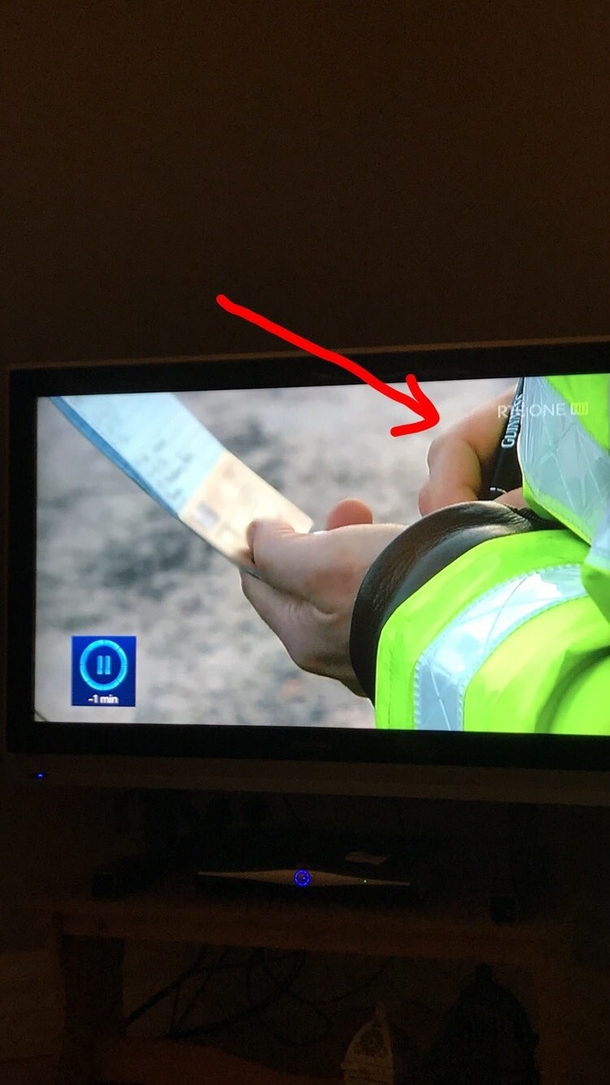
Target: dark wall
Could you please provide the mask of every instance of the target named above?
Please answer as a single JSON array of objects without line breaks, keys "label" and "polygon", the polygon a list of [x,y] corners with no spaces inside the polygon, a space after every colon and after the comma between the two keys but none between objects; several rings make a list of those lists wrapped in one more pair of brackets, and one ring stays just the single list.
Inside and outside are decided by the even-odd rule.
[{"label": "dark wall", "polygon": [[604,0],[491,2],[484,0],[134,0],[33,4],[4,0],[0,33],[6,52],[2,131],[2,354],[10,361],[201,353],[238,349],[276,349],[275,341],[220,311],[213,300],[219,291],[329,346],[601,334],[609,331],[610,152],[606,105],[610,98],[610,9]]}]

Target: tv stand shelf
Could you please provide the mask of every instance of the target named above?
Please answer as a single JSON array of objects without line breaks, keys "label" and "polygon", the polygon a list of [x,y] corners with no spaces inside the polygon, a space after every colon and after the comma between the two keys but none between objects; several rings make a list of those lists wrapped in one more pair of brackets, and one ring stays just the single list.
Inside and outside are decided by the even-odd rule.
[{"label": "tv stand shelf", "polygon": [[88,1085],[95,1081],[96,1043],[104,1037],[120,1037],[122,1029],[122,961],[127,939],[296,950],[345,955],[396,956],[417,959],[513,965],[530,973],[536,1001],[534,1025],[540,1036],[538,1056],[542,1085],[568,1085],[570,1080],[568,1024],[570,960],[570,909],[551,902],[537,918],[513,924],[494,924],[488,914],[485,895],[464,894],[449,903],[417,908],[392,906],[326,903],[299,898],[284,903],[210,897],[183,879],[119,901],[93,900],[83,896],[45,902],[45,911],[52,914],[66,996],[65,1025],[58,1085]]}]

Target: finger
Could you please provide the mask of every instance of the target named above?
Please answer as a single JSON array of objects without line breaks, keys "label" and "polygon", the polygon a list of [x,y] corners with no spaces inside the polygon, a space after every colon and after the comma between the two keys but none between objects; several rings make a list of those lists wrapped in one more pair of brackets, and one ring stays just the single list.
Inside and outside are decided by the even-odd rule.
[{"label": "finger", "polygon": [[373,515],[369,506],[359,499],[351,498],[341,500],[329,513],[326,520],[326,530],[332,530],[339,527],[356,524],[373,524]]},{"label": "finger", "polygon": [[494,460],[500,438],[507,424],[515,391],[515,385],[491,401],[476,409],[451,429],[447,435],[454,435],[468,443],[475,453],[481,464],[488,465]]},{"label": "finger", "polygon": [[437,510],[453,504],[477,500],[482,486],[482,474],[480,461],[470,444],[456,437],[451,441],[438,446],[434,453],[430,463],[430,477],[419,493],[419,508],[422,515],[427,515]]},{"label": "finger", "polygon": [[292,596],[303,597],[302,584],[304,574],[309,568],[312,541],[319,548],[325,533],[321,532],[315,536],[298,533],[288,524],[282,521],[261,519],[251,523],[246,531],[255,568],[262,579],[272,588]]},{"label": "finger", "polygon": [[501,436],[504,430],[514,394],[513,387],[491,402],[484,405],[431,443],[428,453],[429,478],[420,492],[419,499],[420,512],[424,515],[443,507],[460,502],[477,500],[482,496]]}]

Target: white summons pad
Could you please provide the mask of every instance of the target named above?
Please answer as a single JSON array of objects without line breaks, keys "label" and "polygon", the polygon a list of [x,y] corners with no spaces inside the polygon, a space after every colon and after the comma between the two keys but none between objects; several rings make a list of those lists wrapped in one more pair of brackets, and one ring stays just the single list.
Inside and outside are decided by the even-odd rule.
[{"label": "white summons pad", "polygon": [[246,540],[246,528],[254,518],[279,518],[289,523],[295,530],[306,533],[311,529],[313,521],[225,448],[173,393],[138,393],[110,395],[84,395],[52,397],[53,403],[88,439],[159,504],[236,564],[252,568]]}]

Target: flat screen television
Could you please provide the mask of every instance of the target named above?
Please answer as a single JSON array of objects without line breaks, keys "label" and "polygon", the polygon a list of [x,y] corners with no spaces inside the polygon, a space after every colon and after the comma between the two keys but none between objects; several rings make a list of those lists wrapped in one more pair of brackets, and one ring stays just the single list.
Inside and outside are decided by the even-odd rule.
[{"label": "flat screen television", "polygon": [[300,669],[243,595],[237,565],[204,537],[215,519],[201,520],[203,534],[179,519],[179,509],[209,471],[216,452],[227,450],[310,518],[313,531],[323,529],[326,512],[341,498],[354,495],[371,504],[376,521],[408,525],[419,519],[418,493],[425,480],[431,439],[526,376],[609,372],[610,341],[589,340],[361,350],[351,355],[383,382],[405,391],[405,373],[413,373],[441,416],[437,426],[404,436],[391,436],[391,427],[414,419],[407,409],[346,370],[302,353],[121,361],[13,368],[8,374],[3,428],[6,436],[5,760],[18,778],[65,784],[490,799],[604,804],[610,800],[610,687],[608,736],[507,733],[490,728],[470,733],[444,730],[440,720],[424,730],[376,728],[372,704],[335,681]]}]

